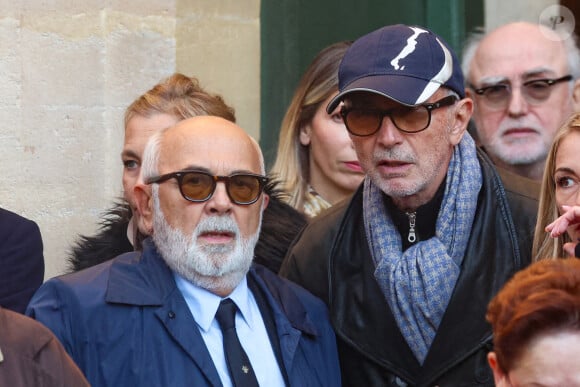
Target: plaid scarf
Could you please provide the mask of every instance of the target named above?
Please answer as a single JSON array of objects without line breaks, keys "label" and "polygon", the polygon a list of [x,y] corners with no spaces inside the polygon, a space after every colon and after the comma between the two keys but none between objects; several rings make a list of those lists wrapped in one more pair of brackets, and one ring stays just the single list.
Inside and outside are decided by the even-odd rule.
[{"label": "plaid scarf", "polygon": [[482,177],[473,139],[466,133],[460,143],[454,150],[447,173],[445,192],[437,220],[435,236],[427,240],[418,242],[402,252],[401,236],[392,221],[383,202],[383,192],[371,182],[368,177],[364,180],[363,204],[365,231],[370,244],[370,249],[375,265],[374,275],[393,313],[401,332],[421,365],[424,361],[448,304],[460,272],[460,268],[468,241],[476,209],[478,196],[482,183]]}]

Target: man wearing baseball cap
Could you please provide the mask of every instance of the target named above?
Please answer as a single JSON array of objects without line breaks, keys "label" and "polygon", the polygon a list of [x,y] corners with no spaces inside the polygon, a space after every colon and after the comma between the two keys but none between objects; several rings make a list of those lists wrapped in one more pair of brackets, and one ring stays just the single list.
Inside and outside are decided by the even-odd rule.
[{"label": "man wearing baseball cap", "polygon": [[502,182],[489,159],[477,149],[466,128],[473,109],[472,100],[465,97],[463,77],[457,57],[441,37],[422,27],[394,25],[384,27],[359,38],[346,53],[339,70],[339,93],[326,108],[329,112],[342,103],[341,114],[367,176],[351,200],[314,219],[297,240],[283,263],[281,274],[309,289],[328,304],[337,336],[344,386],[424,386],[493,385],[493,377],[485,359],[492,346],[492,330],[485,320],[487,303],[511,276],[530,262],[531,242],[538,202],[523,191],[519,181]]}]

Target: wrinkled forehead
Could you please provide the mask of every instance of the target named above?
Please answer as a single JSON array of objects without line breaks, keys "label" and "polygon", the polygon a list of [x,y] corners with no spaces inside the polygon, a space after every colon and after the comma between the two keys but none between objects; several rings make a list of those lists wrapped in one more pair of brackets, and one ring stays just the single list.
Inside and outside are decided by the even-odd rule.
[{"label": "wrinkled forehead", "polygon": [[496,32],[483,39],[476,52],[471,70],[476,76],[501,75],[521,76],[526,73],[539,69],[543,69],[547,72],[559,73],[568,69],[567,58],[564,43],[560,40],[552,40],[543,35],[538,28],[528,28],[524,29],[513,29],[513,33],[509,34],[509,30]]},{"label": "wrinkled forehead", "polygon": [[161,145],[158,164],[160,173],[166,173],[193,168],[206,170],[214,174],[224,175],[244,171],[259,174],[263,173],[259,149],[249,136],[243,134],[215,131],[207,131],[203,130],[198,133],[190,132],[167,136]]}]

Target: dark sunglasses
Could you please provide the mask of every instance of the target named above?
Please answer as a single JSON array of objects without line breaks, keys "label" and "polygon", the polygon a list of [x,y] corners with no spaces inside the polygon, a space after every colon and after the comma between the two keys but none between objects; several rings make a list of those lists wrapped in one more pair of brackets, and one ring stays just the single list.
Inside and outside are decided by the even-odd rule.
[{"label": "dark sunglasses", "polygon": [[178,182],[180,192],[184,199],[193,202],[203,202],[209,200],[214,193],[218,182],[223,181],[226,187],[226,191],[231,201],[236,204],[241,205],[249,205],[255,203],[258,199],[268,181],[267,177],[261,175],[246,173],[237,173],[227,176],[215,176],[203,171],[195,170],[184,170],[146,179],[146,184],[161,183],[170,179],[175,178]]},{"label": "dark sunglasses", "polygon": [[429,127],[433,110],[452,105],[457,101],[457,97],[450,95],[439,100],[433,103],[427,103],[411,107],[403,106],[391,109],[385,110],[361,107],[342,107],[340,114],[347,129],[353,136],[370,136],[378,132],[382,125],[384,118],[388,116],[397,129],[406,133],[416,133],[422,131]]}]

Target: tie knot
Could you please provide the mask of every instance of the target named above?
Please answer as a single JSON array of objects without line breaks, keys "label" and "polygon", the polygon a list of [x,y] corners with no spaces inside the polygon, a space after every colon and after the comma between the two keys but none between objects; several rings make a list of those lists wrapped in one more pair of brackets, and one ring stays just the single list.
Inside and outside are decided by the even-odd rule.
[{"label": "tie knot", "polygon": [[221,301],[215,316],[219,324],[222,331],[231,329],[235,329],[235,315],[238,309],[235,303],[229,298]]}]

